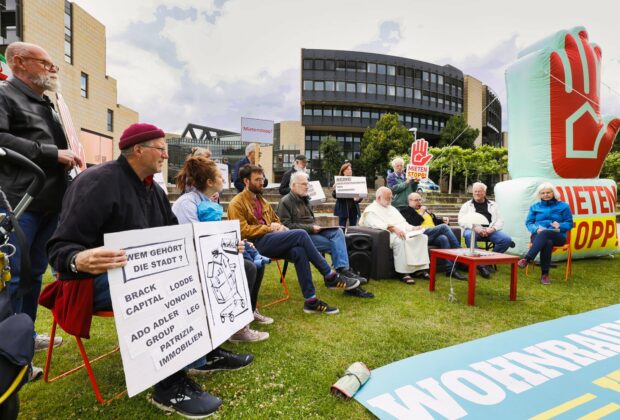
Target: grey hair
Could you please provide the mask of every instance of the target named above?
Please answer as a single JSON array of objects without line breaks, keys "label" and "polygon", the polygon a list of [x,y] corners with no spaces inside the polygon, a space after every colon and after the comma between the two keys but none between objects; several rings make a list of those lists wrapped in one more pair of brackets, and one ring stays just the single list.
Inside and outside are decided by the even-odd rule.
[{"label": "grey hair", "polygon": [[375,193],[375,198],[376,200],[380,198],[381,197],[383,197],[384,193],[388,192],[392,192],[391,191],[388,187],[382,186],[377,189]]},{"label": "grey hair", "polygon": [[539,195],[541,190],[546,189],[550,189],[554,195],[554,199],[559,200],[560,195],[555,185],[550,182],[547,181],[542,183],[538,186],[534,195],[534,198],[539,199]]},{"label": "grey hair", "polygon": [[480,182],[475,182],[472,186],[472,190],[476,188],[477,187],[482,187],[485,192],[487,191],[487,187],[484,183]]},{"label": "grey hair", "polygon": [[306,181],[309,179],[308,174],[302,171],[296,171],[291,175],[290,180],[290,185],[292,185],[296,184],[300,182]]},{"label": "grey hair", "polygon": [[251,143],[247,145],[245,149],[245,156],[248,156],[250,153],[255,152],[255,151],[257,144],[255,143]]},{"label": "grey hair", "polygon": [[400,157],[396,157],[391,161],[391,165],[394,170],[396,165],[399,162],[403,164],[404,166],[404,160]]}]

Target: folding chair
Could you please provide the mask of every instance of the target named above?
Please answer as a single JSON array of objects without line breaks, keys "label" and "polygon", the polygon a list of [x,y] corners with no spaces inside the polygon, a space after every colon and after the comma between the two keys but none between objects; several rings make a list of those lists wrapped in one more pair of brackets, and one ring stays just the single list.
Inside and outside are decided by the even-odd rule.
[{"label": "folding chair", "polygon": [[[61,374],[53,378],[49,379],[53,349],[54,340],[57,324],[55,317],[54,318],[50,335],[50,343],[48,347],[43,379],[47,383],[51,383],[63,378],[85,367],[92,387],[97,400],[101,404],[107,404],[127,393],[127,389],[119,393],[107,400],[104,400],[99,389],[91,364],[108,356],[119,351],[118,346],[108,352],[90,360],[87,355],[84,346],[80,337],[74,335],[76,342],[84,363]],[[98,316],[107,318],[114,317],[113,311],[101,311],[93,313],[93,316]]]},{"label": "folding chair", "polygon": [[[566,237],[566,242],[564,245],[555,247],[555,245],[552,249],[552,254],[558,252],[566,252],[567,256],[565,274],[565,282],[568,282],[569,275],[572,276],[572,256],[571,237],[571,233],[572,229],[567,232]],[[529,266],[534,264],[534,261],[530,261],[530,263],[526,267],[526,276],[528,276]],[[532,245],[530,240],[528,248]]]},{"label": "folding chair", "polygon": [[284,267],[280,265],[281,259],[277,258],[272,258],[272,261],[276,262],[277,267],[280,275],[280,283],[282,284],[284,291],[284,297],[275,300],[269,303],[265,304],[257,304],[257,308],[264,308],[270,306],[289,300],[290,296],[289,290],[285,279],[286,273],[288,266],[288,261],[284,260]]}]

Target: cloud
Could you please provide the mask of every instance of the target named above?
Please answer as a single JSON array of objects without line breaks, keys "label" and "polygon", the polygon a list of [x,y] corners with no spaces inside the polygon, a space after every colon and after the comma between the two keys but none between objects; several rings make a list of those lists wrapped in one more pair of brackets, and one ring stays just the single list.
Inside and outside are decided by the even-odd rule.
[{"label": "cloud", "polygon": [[402,39],[400,23],[395,21],[385,21],[380,24],[378,38],[368,43],[356,45],[353,49],[357,51],[370,52],[384,54],[389,53],[393,47],[399,43]]}]

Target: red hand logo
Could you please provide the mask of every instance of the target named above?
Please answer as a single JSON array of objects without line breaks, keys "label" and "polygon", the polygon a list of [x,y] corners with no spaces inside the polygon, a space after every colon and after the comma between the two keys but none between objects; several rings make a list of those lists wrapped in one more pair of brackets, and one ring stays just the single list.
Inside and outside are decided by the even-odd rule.
[{"label": "red hand logo", "polygon": [[600,81],[601,51],[599,47],[588,42],[588,33],[582,29],[577,39],[570,33],[565,34],[564,49],[550,53],[550,102],[551,156],[554,169],[559,176],[565,178],[594,178],[598,176],[618,130],[620,129],[620,119],[608,117],[603,118],[600,114],[599,91]]},{"label": "red hand logo", "polygon": [[422,166],[426,165],[432,158],[432,154],[428,154],[428,142],[424,139],[418,139],[412,144],[411,155],[411,162],[413,165]]}]

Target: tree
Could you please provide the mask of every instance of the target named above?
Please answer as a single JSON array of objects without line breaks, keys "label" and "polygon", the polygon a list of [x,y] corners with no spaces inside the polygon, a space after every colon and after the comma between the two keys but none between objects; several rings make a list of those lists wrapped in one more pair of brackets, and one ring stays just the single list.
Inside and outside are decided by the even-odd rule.
[{"label": "tree", "polygon": [[373,177],[378,173],[384,175],[390,166],[390,161],[394,156],[404,154],[409,152],[413,141],[413,135],[409,132],[407,128],[398,121],[398,115],[387,113],[382,116],[377,122],[375,128],[368,128],[364,133],[362,140],[360,161],[367,176]]},{"label": "tree", "polygon": [[453,146],[459,146],[465,149],[469,148],[470,149],[474,147],[474,142],[480,133],[480,130],[470,127],[465,120],[464,116],[461,114],[456,114],[449,119],[440,134],[440,139],[438,143],[438,147],[442,147],[450,145]]},{"label": "tree", "polygon": [[331,178],[339,172],[340,168],[344,161],[344,157],[342,144],[338,142],[336,138],[332,136],[329,136],[323,140],[320,145],[319,150],[322,157],[322,168],[327,174],[327,179],[328,183],[331,183]]},{"label": "tree", "polygon": [[609,178],[613,179],[617,182],[620,182],[620,151],[616,151],[608,154],[605,160],[601,173],[600,178]]},{"label": "tree", "polygon": [[452,180],[454,175],[462,171],[463,162],[462,161],[463,149],[458,146],[452,146],[437,149],[439,148],[434,148],[430,151],[433,153],[433,158],[430,162],[430,168],[434,170],[440,169],[440,179],[445,169],[449,172],[449,180],[448,193],[452,194]]}]

